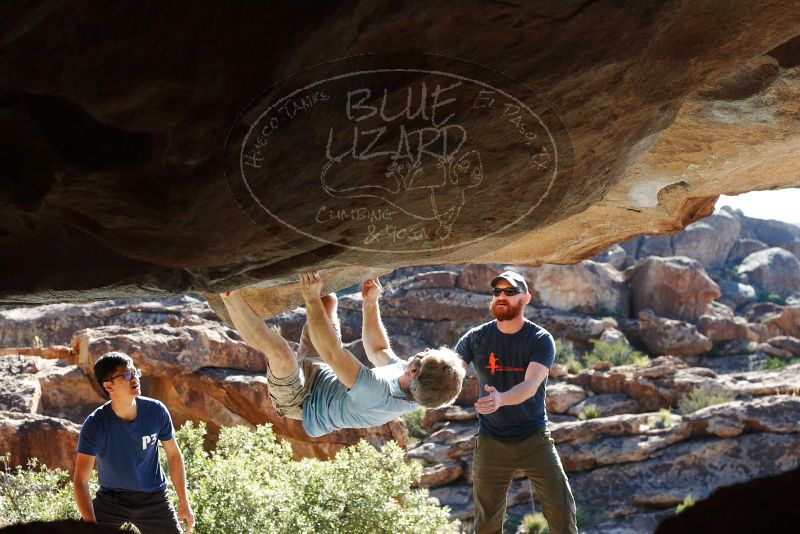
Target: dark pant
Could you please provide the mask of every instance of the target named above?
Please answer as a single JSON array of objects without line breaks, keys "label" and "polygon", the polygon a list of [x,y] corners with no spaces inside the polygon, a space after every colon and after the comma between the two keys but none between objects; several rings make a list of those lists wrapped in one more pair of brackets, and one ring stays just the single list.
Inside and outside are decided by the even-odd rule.
[{"label": "dark pant", "polygon": [[128,521],[133,524],[144,534],[174,534],[182,532],[177,516],[169,500],[165,491],[152,493],[128,491],[102,491],[92,500],[96,519],[99,525],[117,528]]},{"label": "dark pant", "polygon": [[479,434],[473,460],[473,493],[475,505],[475,534],[501,533],[506,509],[507,492],[515,471],[522,471],[530,480],[542,504],[543,513],[548,522],[550,532],[554,534],[577,534],[576,509],[571,489],[549,432],[545,427],[527,439],[511,442],[502,442]]}]

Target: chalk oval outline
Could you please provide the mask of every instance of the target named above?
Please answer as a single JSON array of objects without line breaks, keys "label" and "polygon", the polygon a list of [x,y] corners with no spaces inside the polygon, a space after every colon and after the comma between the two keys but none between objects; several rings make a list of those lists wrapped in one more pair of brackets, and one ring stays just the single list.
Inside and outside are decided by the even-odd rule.
[{"label": "chalk oval outline", "polygon": [[[426,69],[406,68],[380,68],[347,72],[315,81],[298,88],[274,102],[255,119],[242,140],[238,161],[239,175],[250,197],[265,213],[284,226],[301,235],[322,243],[360,252],[408,254],[449,250],[477,243],[512,227],[533,213],[549,194],[559,173],[559,152],[558,145],[550,129],[539,116],[525,103],[504,90],[478,80],[450,72]],[[437,75],[470,83],[496,92],[517,104],[531,115],[547,134],[553,150],[554,164],[552,175],[544,192],[535,204],[524,213],[505,225],[481,236],[452,244],[429,248],[417,248],[409,250],[387,249],[379,249],[347,244],[329,240],[306,231],[283,219],[264,205],[252,189],[244,172],[244,151],[250,136],[268,113],[297,94],[326,83],[346,78],[380,73],[411,73]],[[321,66],[358,58],[379,57],[383,54],[362,54],[323,62],[294,73],[277,82],[264,91],[259,96],[297,76]],[[535,93],[519,81],[496,70],[476,62],[437,54],[419,54],[423,56],[440,57],[464,63],[468,63],[493,72]],[[243,110],[234,122],[231,133],[242,116],[259,97],[255,97]],[[555,115],[553,108],[545,103],[549,109]],[[537,100],[545,101],[536,95]]]}]

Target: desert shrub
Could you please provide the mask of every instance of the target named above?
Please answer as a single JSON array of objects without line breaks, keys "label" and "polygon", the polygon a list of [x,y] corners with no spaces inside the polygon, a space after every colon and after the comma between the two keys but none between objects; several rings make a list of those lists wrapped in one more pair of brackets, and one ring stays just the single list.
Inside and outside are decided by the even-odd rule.
[{"label": "desert shrub", "polygon": [[415,443],[426,437],[428,431],[420,425],[426,413],[426,407],[420,407],[411,411],[404,413],[401,417],[407,428],[409,436],[409,444]]},{"label": "desert shrub", "polygon": [[785,299],[781,297],[778,293],[766,291],[767,290],[759,290],[757,293],[757,300],[760,302],[770,302],[781,305],[785,305]]},{"label": "desert shrub", "polygon": [[542,513],[538,512],[532,514],[528,514],[524,516],[517,530],[517,534],[542,534],[549,533],[549,529],[548,524]]},{"label": "desert shrub", "polygon": [[689,493],[680,504],[678,504],[675,511],[676,515],[681,513],[688,508],[694,505],[695,501],[691,493]]},{"label": "desert shrub", "polygon": [[638,367],[646,367],[649,363],[649,358],[642,353],[633,349],[630,347],[621,343],[616,343],[612,344],[602,340],[592,340],[592,349],[584,358],[584,362],[586,366],[590,367],[599,362],[609,362],[612,366],[629,365],[635,365]]},{"label": "desert shrub", "polygon": [[725,403],[734,399],[735,395],[724,392],[714,391],[705,383],[680,399],[678,405],[680,409],[684,414],[688,414],[709,406]]},{"label": "desert shrub", "polygon": [[197,520],[195,531],[199,534],[215,532],[314,533],[337,532],[457,532],[457,524],[450,522],[446,510],[427,502],[427,490],[410,490],[411,482],[420,476],[419,465],[405,463],[403,451],[392,442],[379,450],[365,442],[342,450],[330,461],[308,459],[294,462],[288,442],[277,442],[270,425],[258,426],[254,432],[243,427],[222,428],[216,449],[208,454],[201,448],[205,427],[186,424],[176,434],[185,458],[190,496]]},{"label": "desert shrub", "polygon": [[[524,516],[516,531],[517,534],[545,534],[549,533],[549,526],[543,514],[538,512]],[[576,521],[578,529],[581,532],[592,527],[598,522],[599,518],[595,512],[589,509],[578,506],[576,509]]]},{"label": "desert shrub", "polygon": [[787,366],[788,362],[781,358],[775,357],[771,357],[764,363],[763,370],[774,370],[783,368]]},{"label": "desert shrub", "polygon": [[73,496],[70,472],[59,469],[51,469],[38,463],[37,459],[31,459],[26,466],[11,467],[9,463],[10,455],[0,456],[0,526],[39,520],[49,521],[61,519],[79,519]]},{"label": "desert shrub", "polygon": [[600,520],[599,514],[596,511],[578,506],[576,508],[576,521],[579,531],[583,531],[592,527]]},{"label": "desert shrub", "polygon": [[666,408],[662,408],[656,415],[652,416],[648,419],[648,425],[658,428],[669,428],[675,424],[675,420],[672,415],[670,410]]},{"label": "desert shrub", "polygon": [[776,357],[771,357],[764,363],[763,370],[775,370],[784,368],[788,366],[795,365],[800,363],[800,358],[787,359]]},{"label": "desert shrub", "polygon": [[[199,534],[224,532],[259,533],[277,533],[458,532],[458,524],[449,520],[447,509],[429,503],[427,490],[411,490],[411,483],[420,477],[420,466],[404,462],[404,451],[393,443],[377,449],[365,442],[342,450],[330,461],[308,459],[294,462],[289,444],[276,439],[270,425],[259,426],[253,431],[243,427],[222,428],[215,450],[208,452],[203,449],[205,426],[187,423],[175,433],[184,456],[189,496],[197,520],[194,532]],[[25,467],[9,467],[7,455],[0,458],[0,522],[12,523],[80,517],[74,503],[70,474],[62,470],[50,470],[33,460]],[[170,484],[169,492],[177,508],[176,496]],[[97,490],[96,478],[91,485],[92,494]]]},{"label": "desert shrub", "polygon": [[587,405],[579,415],[579,419],[586,420],[596,418],[601,416],[601,410],[599,406],[590,404],[591,405]]},{"label": "desert shrub", "polygon": [[572,342],[567,340],[557,339],[555,340],[556,352],[555,362],[566,365],[569,373],[577,374],[584,368],[580,361],[576,350]]}]

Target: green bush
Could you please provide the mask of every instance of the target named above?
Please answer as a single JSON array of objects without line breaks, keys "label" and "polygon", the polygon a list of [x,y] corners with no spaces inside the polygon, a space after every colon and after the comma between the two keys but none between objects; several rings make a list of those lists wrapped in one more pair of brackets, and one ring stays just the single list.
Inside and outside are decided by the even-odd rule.
[{"label": "green bush", "polygon": [[800,358],[787,359],[776,357],[771,357],[764,363],[763,370],[775,370],[784,368],[788,366],[795,365],[800,363]]},{"label": "green bush", "polygon": [[592,527],[600,520],[598,513],[593,510],[583,508],[577,505],[576,510],[576,521],[579,531],[583,531]]},{"label": "green bush", "polygon": [[781,297],[778,293],[773,292],[769,292],[765,290],[759,290],[757,293],[757,300],[760,302],[771,302],[780,305],[785,305],[785,299]]},{"label": "green bush", "polygon": [[734,399],[736,395],[720,392],[714,392],[705,383],[680,399],[678,405],[680,409],[684,414],[688,414],[709,406],[725,403]]},{"label": "green bush", "polygon": [[678,504],[675,511],[676,515],[681,513],[688,508],[694,505],[695,501],[691,493],[684,498],[683,503]]},{"label": "green bush", "polygon": [[52,470],[38,463],[37,459],[31,459],[26,466],[11,467],[8,463],[11,455],[0,456],[0,526],[39,520],[46,521],[71,518],[78,519],[79,515],[74,501],[70,473],[60,469]]},{"label": "green bush", "polygon": [[517,530],[517,534],[542,534],[549,533],[549,529],[548,524],[542,513],[538,512],[532,514],[528,514],[523,517],[522,521]]},{"label": "green bush", "polygon": [[[543,514],[539,512],[525,515],[516,529],[516,534],[545,534],[549,533],[549,526]],[[578,529],[581,532],[592,527],[599,521],[599,517],[594,511],[580,507],[576,507],[576,521]]]},{"label": "green bush", "polygon": [[409,444],[413,444],[421,440],[427,436],[427,430],[420,425],[426,413],[426,407],[420,407],[411,411],[404,413],[401,417],[407,428],[409,436]]},{"label": "green bush", "polygon": [[[333,533],[458,532],[458,523],[449,521],[448,510],[429,503],[427,490],[411,490],[411,482],[420,477],[420,466],[404,462],[404,451],[391,442],[379,450],[365,442],[342,450],[330,461],[308,459],[294,462],[289,444],[276,439],[270,425],[258,426],[254,432],[244,427],[222,428],[216,449],[207,453],[202,446],[206,426],[187,423],[175,433],[184,456],[190,500],[196,515],[196,534],[226,532],[249,533]],[[25,467],[10,468],[5,455],[0,476],[0,524],[32,521],[77,518],[69,472],[61,470],[50,470],[33,461]],[[177,508],[176,496],[170,484],[170,495]],[[93,480],[91,490],[96,492],[97,484]]]},{"label": "green bush", "polygon": [[418,465],[405,463],[403,451],[393,443],[379,450],[365,442],[341,451],[330,461],[308,459],[293,461],[289,443],[277,441],[269,425],[259,426],[254,432],[242,427],[223,428],[216,449],[208,454],[201,448],[205,427],[186,424],[175,434],[186,459],[189,491],[197,522],[194,532],[199,534],[216,532],[301,533],[348,532],[457,532],[457,522],[450,523],[446,510],[427,503],[427,490],[410,490],[411,482],[420,476]]},{"label": "green bush", "polygon": [[599,406],[590,404],[591,405],[587,405],[579,415],[579,419],[586,420],[596,418],[601,416],[601,410]]},{"label": "green bush", "polygon": [[788,362],[781,358],[775,357],[771,357],[764,363],[763,370],[775,370],[783,368],[787,366]]},{"label": "green bush", "polygon": [[572,342],[567,340],[557,339],[555,340],[556,352],[556,362],[567,366],[568,372],[572,374],[577,374],[584,368],[580,361],[576,350]]},{"label": "green bush", "polygon": [[658,415],[651,416],[648,420],[648,425],[658,428],[669,428],[675,424],[675,420],[672,415],[670,410],[666,408],[661,408],[657,414]]},{"label": "green bush", "polygon": [[588,368],[599,362],[609,362],[612,366],[631,365],[635,365],[638,367],[646,367],[649,363],[649,358],[642,353],[633,349],[630,347],[621,343],[616,343],[612,344],[602,340],[592,340],[592,350],[584,358],[584,362]]}]

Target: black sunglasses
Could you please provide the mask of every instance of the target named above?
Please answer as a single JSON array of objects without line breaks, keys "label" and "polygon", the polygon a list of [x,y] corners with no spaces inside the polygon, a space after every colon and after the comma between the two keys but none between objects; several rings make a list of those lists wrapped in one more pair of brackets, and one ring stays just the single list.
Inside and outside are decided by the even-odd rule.
[{"label": "black sunglasses", "polygon": [[520,291],[515,288],[492,288],[491,293],[494,297],[498,297],[502,293],[509,297],[521,293]]},{"label": "black sunglasses", "polygon": [[119,377],[123,377],[126,381],[130,381],[134,375],[138,378],[141,378],[142,373],[140,369],[128,369],[119,374],[107,379],[106,381],[112,381]]}]

